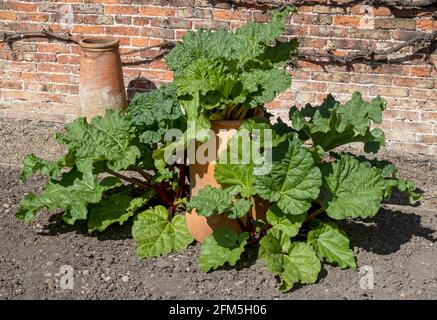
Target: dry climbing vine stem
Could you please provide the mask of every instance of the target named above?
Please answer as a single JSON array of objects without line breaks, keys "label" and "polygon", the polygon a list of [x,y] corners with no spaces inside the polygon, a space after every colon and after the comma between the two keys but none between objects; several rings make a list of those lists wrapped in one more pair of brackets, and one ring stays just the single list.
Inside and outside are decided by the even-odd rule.
[{"label": "dry climbing vine stem", "polygon": [[[390,55],[398,52],[405,47],[411,47],[413,51],[405,56],[413,57],[419,51],[429,47],[437,41],[437,31],[433,32],[425,32],[418,36],[412,39],[385,49],[378,50],[368,48],[360,51],[348,53],[346,56],[339,56],[331,51],[321,52],[313,50],[301,51],[296,59],[315,62],[335,63],[339,64],[348,65],[361,61],[380,62],[390,62]],[[325,5],[331,5],[346,6],[360,3],[368,5],[406,8],[410,9],[436,6],[437,13],[437,0],[352,0],[348,1],[342,0],[328,0]],[[12,43],[27,38],[47,37],[50,40],[54,40],[78,44],[79,42],[73,39],[70,34],[59,34],[55,33],[50,30],[43,30],[40,32],[27,32],[7,33],[3,34],[3,42],[7,43],[12,50]],[[320,5],[320,1],[316,0],[293,0],[284,2],[282,1],[258,0],[231,0],[226,2],[234,6],[251,6],[282,10],[290,5]],[[175,42],[163,41],[162,43],[155,45],[137,48],[123,52],[121,55],[126,56],[131,54],[156,49],[160,50],[158,54],[144,60],[137,60],[124,62],[123,65],[131,65],[146,64],[161,58],[174,47]],[[425,59],[427,54],[423,54]]]},{"label": "dry climbing vine stem", "polygon": [[288,1],[256,0],[230,0],[225,2],[235,6],[250,6],[267,7],[271,9],[276,9],[281,10],[290,5],[330,5],[345,6],[359,4],[376,6],[380,6],[404,8],[412,9],[417,8],[429,7],[437,4],[437,0],[348,0],[350,1],[342,0],[327,0],[326,3],[322,3],[318,0],[292,0]]}]

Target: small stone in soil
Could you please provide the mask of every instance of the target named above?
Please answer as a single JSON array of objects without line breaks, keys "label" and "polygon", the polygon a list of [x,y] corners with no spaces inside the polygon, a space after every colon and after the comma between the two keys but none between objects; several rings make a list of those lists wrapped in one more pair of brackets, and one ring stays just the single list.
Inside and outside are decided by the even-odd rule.
[{"label": "small stone in soil", "polygon": [[129,281],[129,277],[128,276],[124,276],[120,279],[124,282],[128,282]]}]

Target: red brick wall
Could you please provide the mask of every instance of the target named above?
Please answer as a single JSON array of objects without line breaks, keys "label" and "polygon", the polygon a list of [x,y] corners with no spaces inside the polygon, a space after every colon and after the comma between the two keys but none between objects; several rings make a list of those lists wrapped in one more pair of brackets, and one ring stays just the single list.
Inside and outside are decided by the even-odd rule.
[{"label": "red brick wall", "polygon": [[[83,0],[47,1],[5,1],[0,1],[0,33],[7,31],[39,31],[49,26],[54,32],[70,32],[76,40],[86,35],[113,35],[120,38],[122,51],[159,43],[164,39],[171,40],[181,39],[187,29],[207,28],[216,29],[221,27],[233,29],[247,20],[267,21],[268,15],[257,9],[240,6],[236,9],[230,9],[225,2],[202,0]],[[294,78],[292,87],[269,106],[273,112],[284,116],[291,105],[318,102],[329,92],[341,100],[347,99],[353,91],[360,90],[367,99],[379,94],[388,100],[388,107],[382,127],[386,130],[390,148],[437,155],[437,51],[434,46],[432,54],[426,59],[419,54],[410,59],[390,64],[354,64],[352,68],[330,64],[323,65],[302,61],[298,63],[298,67],[290,70]],[[40,39],[15,42],[11,51],[5,43],[0,43],[0,117],[25,118],[36,118],[55,121],[68,121],[76,116],[78,101],[79,47],[73,45]],[[299,6],[300,13],[293,16],[287,25],[286,34],[290,37],[299,36],[301,49],[318,49],[335,48],[337,54],[343,55],[350,51],[371,47],[383,48],[412,38],[423,32],[437,31],[437,22],[434,14],[435,8],[418,10],[394,9],[359,5],[347,6],[322,5],[328,1],[320,0],[320,4],[311,6]],[[172,80],[172,73],[166,70],[164,61],[155,61],[148,64],[124,66],[125,83],[131,94],[138,88],[148,88]],[[125,62],[157,54],[149,51],[122,58]],[[403,52],[408,53],[411,48],[405,48]]]}]

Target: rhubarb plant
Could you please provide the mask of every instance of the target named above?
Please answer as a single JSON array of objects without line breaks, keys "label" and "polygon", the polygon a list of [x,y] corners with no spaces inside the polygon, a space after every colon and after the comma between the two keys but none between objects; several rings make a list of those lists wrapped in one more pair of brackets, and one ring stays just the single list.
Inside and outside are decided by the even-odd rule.
[{"label": "rhubarb plant", "polygon": [[[337,147],[353,142],[363,142],[365,152],[377,152],[380,146],[384,145],[384,135],[381,129],[371,129],[373,123],[380,123],[386,103],[380,96],[366,103],[360,93],[354,93],[351,100],[342,104],[329,95],[320,106],[314,107],[308,104],[304,109],[290,108],[291,127],[281,122],[280,126],[271,124],[265,120],[249,120],[240,127],[240,131],[248,128],[265,130],[270,127],[273,142],[270,147],[272,155],[271,171],[266,174],[257,174],[257,163],[252,161],[241,164],[215,164],[215,177],[221,188],[206,187],[190,200],[187,208],[196,210],[198,214],[207,217],[224,214],[229,218],[239,220],[240,233],[230,228],[224,227],[216,230],[207,238],[202,246],[199,262],[201,270],[207,271],[226,264],[235,265],[247,246],[258,247],[258,257],[271,273],[280,277],[282,290],[289,291],[296,283],[307,284],[316,282],[323,261],[344,268],[357,268],[349,238],[336,222],[346,219],[370,218],[376,215],[383,200],[388,198],[395,187],[405,193],[412,204],[420,200],[420,194],[416,193],[414,183],[396,178],[396,169],[392,163],[340,152]],[[255,204],[260,198],[268,203],[267,213]],[[231,143],[238,143],[239,135],[235,134],[224,153],[229,153]],[[239,152],[237,159],[243,158],[242,148],[233,148]]]},{"label": "rhubarb plant", "polygon": [[[67,149],[65,155],[53,162],[29,154],[24,160],[20,178],[23,182],[36,173],[46,176],[48,181],[40,194],[29,192],[21,202],[16,216],[23,221],[32,221],[42,210],[61,211],[63,221],[69,224],[86,223],[89,233],[103,232],[110,226],[132,222],[132,235],[137,243],[137,253],[140,258],[159,256],[184,249],[194,241],[181,212],[194,210],[206,219],[221,214],[238,222],[239,228],[224,227],[216,229],[202,244],[199,260],[200,270],[207,272],[228,264],[234,267],[249,246],[258,251],[258,257],[270,272],[281,279],[280,289],[288,292],[296,283],[309,284],[317,280],[323,261],[344,268],[356,268],[356,261],[347,235],[337,223],[342,220],[370,218],[376,215],[383,200],[388,198],[395,189],[405,193],[412,205],[421,199],[413,182],[396,178],[396,167],[392,163],[369,156],[384,145],[384,132],[372,125],[381,123],[386,103],[380,96],[366,102],[358,92],[347,102],[342,104],[329,95],[321,105],[290,109],[288,124],[278,119],[274,124],[263,106],[291,85],[291,78],[285,67],[297,50],[297,39],[285,41],[281,38],[287,15],[295,9],[289,6],[281,11],[273,11],[271,21],[266,24],[250,22],[234,31],[190,31],[165,58],[170,69],[174,71],[174,81],[148,93],[136,94],[126,110],[109,111],[103,116],[96,116],[89,122],[84,118],[76,119],[54,138]],[[178,146],[184,151],[190,141],[205,142],[209,137],[190,133],[190,126],[206,130],[214,120],[245,120],[220,157],[234,160],[215,164],[215,178],[221,187],[206,186],[190,199],[188,194],[186,154],[179,155],[179,161],[168,161],[168,151]],[[362,143],[366,156],[340,152],[340,147],[350,143]],[[169,141],[166,136],[170,129],[177,129],[183,134],[175,141]],[[255,158],[253,150],[269,155],[265,159]],[[243,131],[251,133],[241,145],[240,138]]]},{"label": "rhubarb plant", "polygon": [[67,148],[67,154],[55,161],[49,161],[29,154],[24,160],[20,179],[24,181],[38,172],[49,178],[42,194],[28,193],[21,202],[17,215],[20,220],[31,221],[43,209],[63,211],[62,218],[67,224],[73,224],[79,221],[86,221],[89,233],[101,232],[111,225],[124,223],[130,219],[134,220],[132,233],[138,244],[137,252],[140,257],[159,255],[184,249],[193,241],[182,216],[176,214],[187,198],[187,186],[185,176],[186,168],[185,164],[171,165],[153,158],[152,153],[163,146],[165,132],[170,128],[185,130],[186,122],[174,93],[175,89],[171,84],[147,93],[136,95],[127,110],[115,111],[109,110],[105,116],[95,116],[89,124],[85,118],[79,118],[66,125],[65,131],[56,135],[56,140]]}]

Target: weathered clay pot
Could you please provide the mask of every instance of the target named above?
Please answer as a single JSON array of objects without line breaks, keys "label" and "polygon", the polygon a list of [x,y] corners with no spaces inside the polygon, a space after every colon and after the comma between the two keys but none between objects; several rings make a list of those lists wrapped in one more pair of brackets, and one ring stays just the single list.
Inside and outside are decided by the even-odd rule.
[{"label": "weathered clay pot", "polygon": [[[203,243],[206,237],[210,235],[214,230],[223,226],[227,226],[234,229],[238,232],[242,231],[241,227],[237,220],[227,218],[227,215],[213,215],[207,218],[203,216],[199,216],[194,209],[191,213],[186,213],[186,222],[189,230],[195,239],[201,243]],[[195,196],[201,189],[207,185],[214,187],[221,187],[214,177],[214,163],[200,164],[196,163],[189,165],[190,169],[190,186],[191,196]],[[218,155],[227,148],[228,141],[236,134],[238,128],[245,120],[220,120],[218,121],[211,121],[211,129],[215,132],[217,150],[216,155]],[[255,198],[255,205],[251,213],[252,217],[259,219],[263,219],[269,205],[261,199]],[[220,128],[228,130],[224,132],[219,132]],[[245,223],[248,219],[242,219]]]},{"label": "weathered clay pot", "polygon": [[123,75],[119,50],[119,40],[111,37],[91,37],[83,39],[80,43],[81,51],[79,95],[80,97],[79,108],[79,116],[83,116],[90,120],[93,116],[100,115],[104,115],[107,109],[118,109],[127,107],[127,103]]}]

